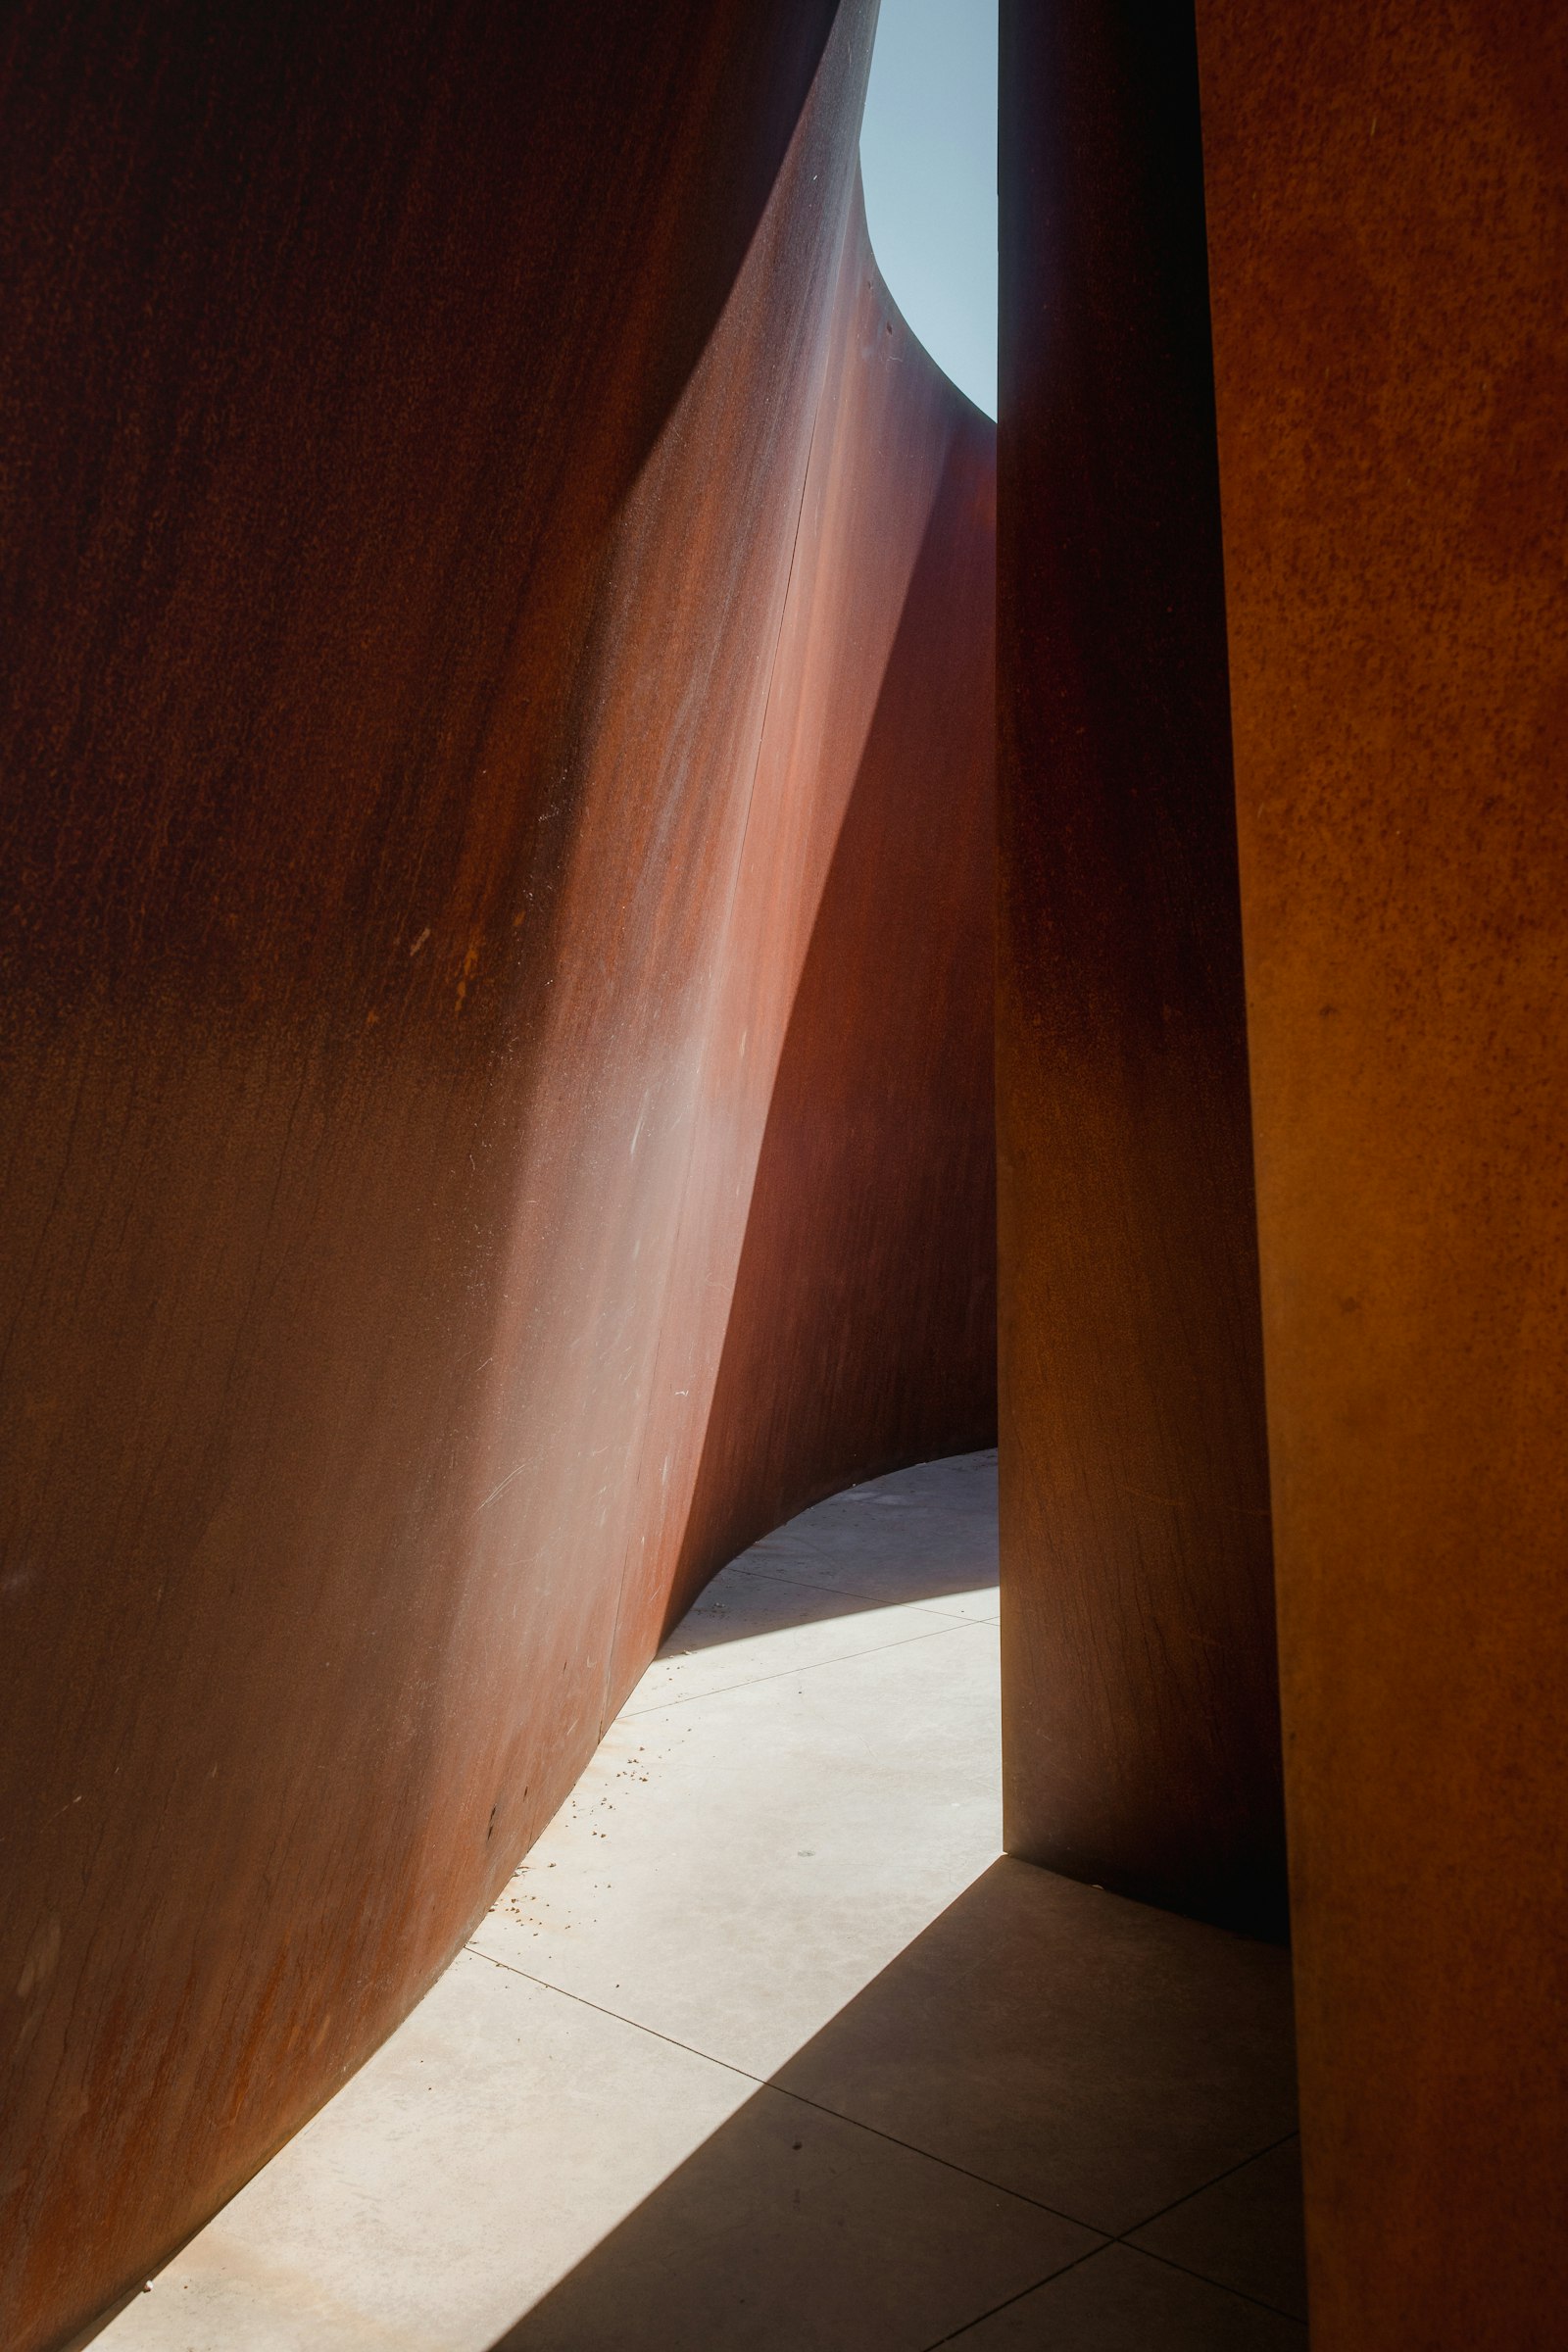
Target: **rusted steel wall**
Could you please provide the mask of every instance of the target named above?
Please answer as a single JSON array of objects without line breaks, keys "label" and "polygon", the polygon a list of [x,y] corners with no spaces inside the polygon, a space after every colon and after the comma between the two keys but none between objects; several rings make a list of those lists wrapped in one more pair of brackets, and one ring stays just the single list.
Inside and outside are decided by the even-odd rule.
[{"label": "rusted steel wall", "polygon": [[1001,884],[998,1015],[1004,1722],[1008,1849],[1072,1875],[1237,1926],[1278,1934],[1286,1908],[1268,1495],[1195,47],[1191,12],[1136,0],[1003,1],[1001,130],[1002,389],[998,630]]},{"label": "rusted steel wall", "polygon": [[1568,2082],[1561,2010],[1568,1938],[1568,1474],[1564,1269],[1568,1261],[1568,635],[1563,551],[1568,544],[1568,19],[1555,4],[1333,0],[1300,13],[1200,0],[1204,127],[1283,1671],[1313,2340],[1321,2350],[1542,2346],[1560,2341],[1568,2294]]},{"label": "rusted steel wall", "polygon": [[[567,1788],[658,1635],[674,1582],[834,1478],[987,1433],[984,1069],[974,1062],[989,999],[985,728],[990,459],[985,430],[902,333],[868,269],[854,172],[872,12],[858,0],[601,0],[592,11],[339,0],[310,9],[113,4],[14,10],[4,48],[5,434],[11,480],[2,957],[8,1101],[0,1956],[6,2073],[0,2119],[0,2336],[25,2351],[66,2341],[203,2220],[377,2042],[437,1972]],[[808,1346],[757,1392],[727,1369],[753,1318],[818,1287],[837,1388]],[[941,1030],[883,1020],[878,1082],[856,1094],[877,951],[917,1013],[908,932],[947,980]],[[817,1072],[834,1131],[805,1195],[790,1171]],[[898,1297],[843,1276],[863,1234]],[[755,1224],[795,1253],[783,1282],[747,1240]],[[978,601],[935,629],[931,583]],[[915,723],[952,645],[941,725]]]},{"label": "rusted steel wall", "polygon": [[[808,776],[824,815],[813,844],[815,910],[766,1107],[765,1131],[671,1611],[676,1615],[709,1573],[802,1503],[870,1470],[991,1444],[996,1428],[995,1162],[993,1058],[995,429],[930,364],[891,304],[870,257],[858,204],[846,244],[830,374],[812,453],[757,796],[784,811],[801,805]],[[780,870],[780,852],[760,840],[748,879]],[[876,1330],[878,1345],[846,1345],[847,1335]]]}]

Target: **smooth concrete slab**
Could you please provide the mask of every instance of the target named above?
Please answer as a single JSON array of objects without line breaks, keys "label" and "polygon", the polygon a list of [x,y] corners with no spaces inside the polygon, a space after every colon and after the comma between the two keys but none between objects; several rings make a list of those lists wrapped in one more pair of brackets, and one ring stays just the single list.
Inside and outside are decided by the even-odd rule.
[{"label": "smooth concrete slab", "polygon": [[[624,1722],[678,1701],[720,1692],[745,1684],[941,1632],[961,1614],[945,1606],[878,1607],[862,1598],[827,1589],[812,1593],[803,1608],[803,1588],[798,1582],[731,1573],[717,1580],[722,1589],[708,1604],[708,1614],[688,1648],[665,1647],[644,1676],[620,1715]],[[679,1631],[683,1636],[691,1626],[690,1616]]]},{"label": "smooth concrete slab", "polygon": [[117,2352],[480,2352],[755,2095],[752,2082],[707,2060],[465,1952],[380,2051],[132,2304],[100,2340]]},{"label": "smooth concrete slab", "polygon": [[828,1498],[822,1507],[850,1502],[865,1496],[883,1496],[903,1501],[933,1503],[949,1509],[969,1509],[996,1518],[998,1484],[998,1449],[992,1447],[963,1454],[943,1456],[862,1482]]},{"label": "smooth concrete slab", "polygon": [[752,2345],[921,2347],[935,2321],[958,2322],[1060,2269],[1100,2241],[1074,2225],[469,1953],[353,2082],[122,2314],[106,2340],[144,2352],[482,2352],[491,2347]]},{"label": "smooth concrete slab", "polygon": [[1299,2143],[1294,2137],[1187,2199],[1130,2236],[1129,2243],[1303,2321],[1307,2314]]},{"label": "smooth concrete slab", "polygon": [[[727,1569],[668,1643],[568,1801],[463,1955],[390,2042],[104,2333],[111,2352],[539,2352],[551,2347],[927,2350],[938,2341],[1266,2352],[1301,2330],[1244,2294],[1278,2286],[1296,2184],[1263,2151],[1289,2128],[1289,2023],[1282,1956],[1000,1860],[1000,1753],[993,1459],[973,1457],[872,1483]],[[1171,2261],[1102,2241],[1133,2229]]]},{"label": "smooth concrete slab", "polygon": [[687,2352],[710,2346],[743,2352],[919,2352],[933,2337],[1079,2258],[1100,2242],[1085,2230],[773,2090],[763,2089],[503,2339],[496,2352]]},{"label": "smooth concrete slab", "polygon": [[[906,1554],[863,1565],[857,1578],[853,1563],[827,1557],[817,1550],[761,1554],[760,1550],[726,1573],[726,1584],[788,1582],[803,1619],[827,1613],[835,1601],[850,1609],[878,1610],[895,1605],[888,1593],[910,1586],[924,1595],[917,1604],[927,1614],[995,1623],[1000,1622],[1000,1592],[994,1582],[971,1589],[952,1589],[951,1580],[957,1568],[915,1559],[912,1567]],[[964,1573],[974,1572],[982,1563],[969,1556],[962,1563]]]},{"label": "smooth concrete slab", "polygon": [[1112,2245],[980,2323],[937,2341],[956,2352],[1307,2352],[1305,2327],[1121,2245]]},{"label": "smooth concrete slab", "polygon": [[759,1543],[737,1565],[743,1571],[764,1571],[855,1594],[875,1603],[923,1602],[942,1607],[960,1596],[964,1614],[996,1614],[998,1575],[996,1455],[992,1452],[950,1458],[864,1484],[812,1507]]},{"label": "smooth concrete slab", "polygon": [[816,2036],[782,2067],[777,2079],[791,2089],[1114,2235],[1123,2233],[1294,2131],[1296,2119],[1289,1960],[1285,1953],[1054,1876],[1006,1858],[994,1864]]},{"label": "smooth concrete slab", "polygon": [[796,1542],[785,1533],[764,1539],[745,1556],[747,1567],[814,1587],[849,1593],[875,1607],[913,1600],[940,1609],[955,1596],[992,1588],[990,1552],[994,1539],[984,1539],[962,1520],[951,1528],[952,1542],[936,1546],[929,1525],[922,1531],[926,1541],[918,1545],[906,1540],[907,1521],[891,1528],[866,1517],[867,1538],[863,1543],[854,1531],[843,1530],[843,1542]]},{"label": "smooth concrete slab", "polygon": [[623,1717],[612,1730],[575,1794],[473,1938],[475,1947],[763,2079],[786,2061],[985,1869],[1001,1849],[997,1629],[948,1620],[933,1634]]}]

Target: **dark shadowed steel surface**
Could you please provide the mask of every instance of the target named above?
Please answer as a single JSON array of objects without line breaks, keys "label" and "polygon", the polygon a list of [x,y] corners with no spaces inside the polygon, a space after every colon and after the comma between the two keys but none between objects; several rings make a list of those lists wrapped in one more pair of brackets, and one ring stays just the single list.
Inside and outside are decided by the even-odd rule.
[{"label": "dark shadowed steel surface", "polygon": [[1284,1692],[1313,2343],[1321,2352],[1542,2347],[1562,2342],[1568,2306],[1568,2091],[1562,2002],[1568,1952],[1568,1334],[1563,1278],[1568,1259],[1568,18],[1559,6],[1332,1],[1299,13],[1200,0],[1204,127]]},{"label": "dark shadowed steel surface", "polygon": [[[3,51],[8,658],[1,948],[8,1082],[3,1860],[0,2336],[23,2352],[66,2342],[203,2221],[376,2044],[442,1966],[564,1794],[658,1636],[674,1584],[838,1477],[987,1435],[988,671],[991,461],[987,432],[905,336],[868,265],[854,176],[872,12],[858,0],[600,0],[591,11],[488,5],[147,6],[17,9]],[[763,1384],[740,1372],[771,1313],[790,1331]]]},{"label": "dark shadowed steel surface", "polygon": [[1044,7],[1003,0],[1000,152],[1002,349],[999,579],[1001,1417],[1004,1758],[1008,1850],[1077,1876],[1225,1923],[1278,1934],[1285,1904],[1268,1496],[1195,53],[1190,11],[1111,0]]}]

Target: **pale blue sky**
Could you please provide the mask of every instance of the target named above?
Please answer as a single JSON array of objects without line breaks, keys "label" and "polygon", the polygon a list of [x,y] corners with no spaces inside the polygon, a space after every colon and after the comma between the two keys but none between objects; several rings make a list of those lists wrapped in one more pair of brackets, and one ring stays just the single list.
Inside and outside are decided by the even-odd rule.
[{"label": "pale blue sky", "polygon": [[907,323],[948,374],[990,416],[996,415],[997,269],[996,189],[998,0],[881,0],[860,148],[870,240],[884,277]]}]

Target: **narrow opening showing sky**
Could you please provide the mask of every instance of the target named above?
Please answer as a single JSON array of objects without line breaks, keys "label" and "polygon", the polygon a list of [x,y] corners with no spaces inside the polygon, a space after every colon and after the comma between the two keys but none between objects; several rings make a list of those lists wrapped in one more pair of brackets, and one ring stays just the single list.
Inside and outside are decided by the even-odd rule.
[{"label": "narrow opening showing sky", "polygon": [[882,0],[859,149],[871,244],[887,285],[909,326],[944,371],[993,418],[997,408],[997,192],[998,0]]}]

